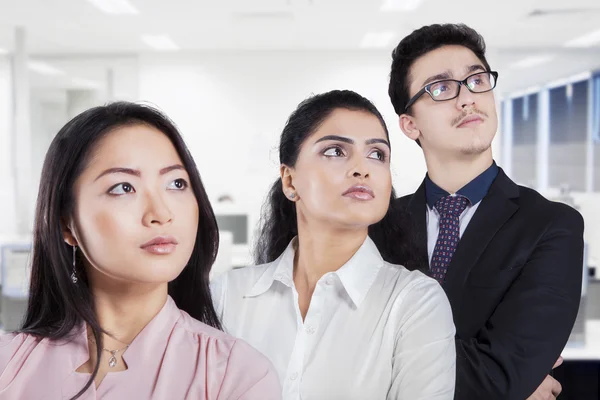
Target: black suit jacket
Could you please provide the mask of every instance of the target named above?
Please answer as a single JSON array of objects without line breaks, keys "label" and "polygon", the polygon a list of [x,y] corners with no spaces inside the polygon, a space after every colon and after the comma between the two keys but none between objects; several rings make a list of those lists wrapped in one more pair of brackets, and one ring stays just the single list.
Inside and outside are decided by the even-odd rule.
[{"label": "black suit jacket", "polygon": [[[451,304],[456,330],[457,374],[455,400],[495,400],[524,400],[533,393],[549,372],[565,346],[575,321],[580,301],[583,261],[583,219],[577,211],[567,205],[549,201],[533,190],[517,185],[500,169],[497,177],[476,211],[461,239],[448,269],[443,287]],[[427,250],[425,183],[415,193],[395,200],[408,208],[416,225],[416,233],[422,252]]]}]

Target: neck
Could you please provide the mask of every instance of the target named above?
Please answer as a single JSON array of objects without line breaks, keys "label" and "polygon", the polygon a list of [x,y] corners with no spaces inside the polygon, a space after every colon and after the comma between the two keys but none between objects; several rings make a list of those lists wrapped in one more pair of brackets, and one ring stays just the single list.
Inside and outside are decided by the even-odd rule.
[{"label": "neck", "polygon": [[454,157],[440,157],[430,153],[430,154],[425,153],[425,158],[429,177],[436,185],[450,193],[455,193],[491,166],[493,162],[491,149],[480,154],[474,155],[466,155],[460,158]]},{"label": "neck", "polygon": [[314,288],[318,280],[326,273],[336,271],[352,258],[364,242],[368,235],[368,228],[360,229],[333,229],[326,224],[311,223],[311,227],[298,217],[298,241],[294,266],[294,279],[296,283],[302,282],[304,287]]},{"label": "neck", "polygon": [[112,283],[111,285],[91,284],[97,317],[100,325],[110,335],[103,335],[104,347],[111,350],[118,349],[130,344],[144,328],[160,311],[166,303],[168,294],[168,284],[150,285],[130,284],[126,286]]}]

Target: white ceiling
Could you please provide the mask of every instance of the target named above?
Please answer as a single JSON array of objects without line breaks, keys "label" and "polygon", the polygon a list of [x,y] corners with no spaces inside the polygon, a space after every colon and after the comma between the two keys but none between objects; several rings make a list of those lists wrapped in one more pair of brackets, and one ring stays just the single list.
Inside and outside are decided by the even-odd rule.
[{"label": "white ceiling", "polygon": [[[425,0],[417,10],[409,12],[384,12],[380,10],[384,0],[129,0],[140,12],[136,15],[111,15],[103,13],[86,0],[0,0],[0,47],[10,51],[13,47],[15,26],[26,27],[28,48],[32,54],[127,54],[153,51],[140,40],[143,34],[168,34],[183,51],[205,50],[270,49],[358,49],[363,36],[369,32],[394,32],[394,37],[389,47],[415,28],[435,22],[464,22],[481,31],[491,49],[560,48],[568,41],[600,28],[600,0],[478,0]],[[544,15],[530,16],[536,10],[542,10]]]}]

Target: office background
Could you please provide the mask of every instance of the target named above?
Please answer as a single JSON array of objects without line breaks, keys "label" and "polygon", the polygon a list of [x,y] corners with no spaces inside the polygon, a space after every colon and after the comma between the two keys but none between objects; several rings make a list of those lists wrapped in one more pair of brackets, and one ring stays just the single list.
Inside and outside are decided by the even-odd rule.
[{"label": "office background", "polygon": [[499,131],[493,145],[495,159],[516,182],[535,188],[548,197],[571,204],[583,214],[586,224],[586,263],[582,309],[565,357],[574,362],[600,360],[600,323],[600,81],[600,0],[484,0],[476,1],[412,0],[156,0],[0,0],[0,258],[2,289],[0,327],[17,326],[27,279],[27,264],[34,205],[43,157],[53,136],[64,123],[84,109],[113,100],[145,101],[160,107],[178,124],[193,154],[218,217],[223,239],[215,273],[247,264],[254,230],[267,189],[278,175],[277,139],[289,114],[306,96],[332,89],[352,89],[371,99],[381,111],[389,126],[393,149],[392,164],[394,185],[399,195],[414,191],[424,176],[425,166],[420,148],[401,134],[387,94],[391,50],[400,39],[422,25],[439,22],[464,22],[481,32],[488,44],[488,61],[500,74],[496,95],[499,111]]}]

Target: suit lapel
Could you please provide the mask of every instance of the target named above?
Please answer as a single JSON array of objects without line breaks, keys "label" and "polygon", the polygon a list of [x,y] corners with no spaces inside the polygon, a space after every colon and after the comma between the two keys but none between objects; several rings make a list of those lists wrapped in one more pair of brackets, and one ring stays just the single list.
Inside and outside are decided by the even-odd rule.
[{"label": "suit lapel", "polygon": [[428,260],[427,235],[427,210],[425,188],[425,181],[423,181],[417,191],[412,195],[407,207],[412,216],[412,219],[414,224],[413,228],[415,232],[414,236],[421,256],[424,261],[423,269],[421,267],[422,272],[428,274],[429,267]]},{"label": "suit lapel", "polygon": [[500,168],[497,178],[475,212],[460,241],[448,269],[446,277],[443,285],[449,299],[454,315],[457,316],[460,309],[461,294],[469,273],[493,238],[500,229],[512,216],[518,210],[518,203],[513,200],[519,196],[518,186],[507,177]]}]

